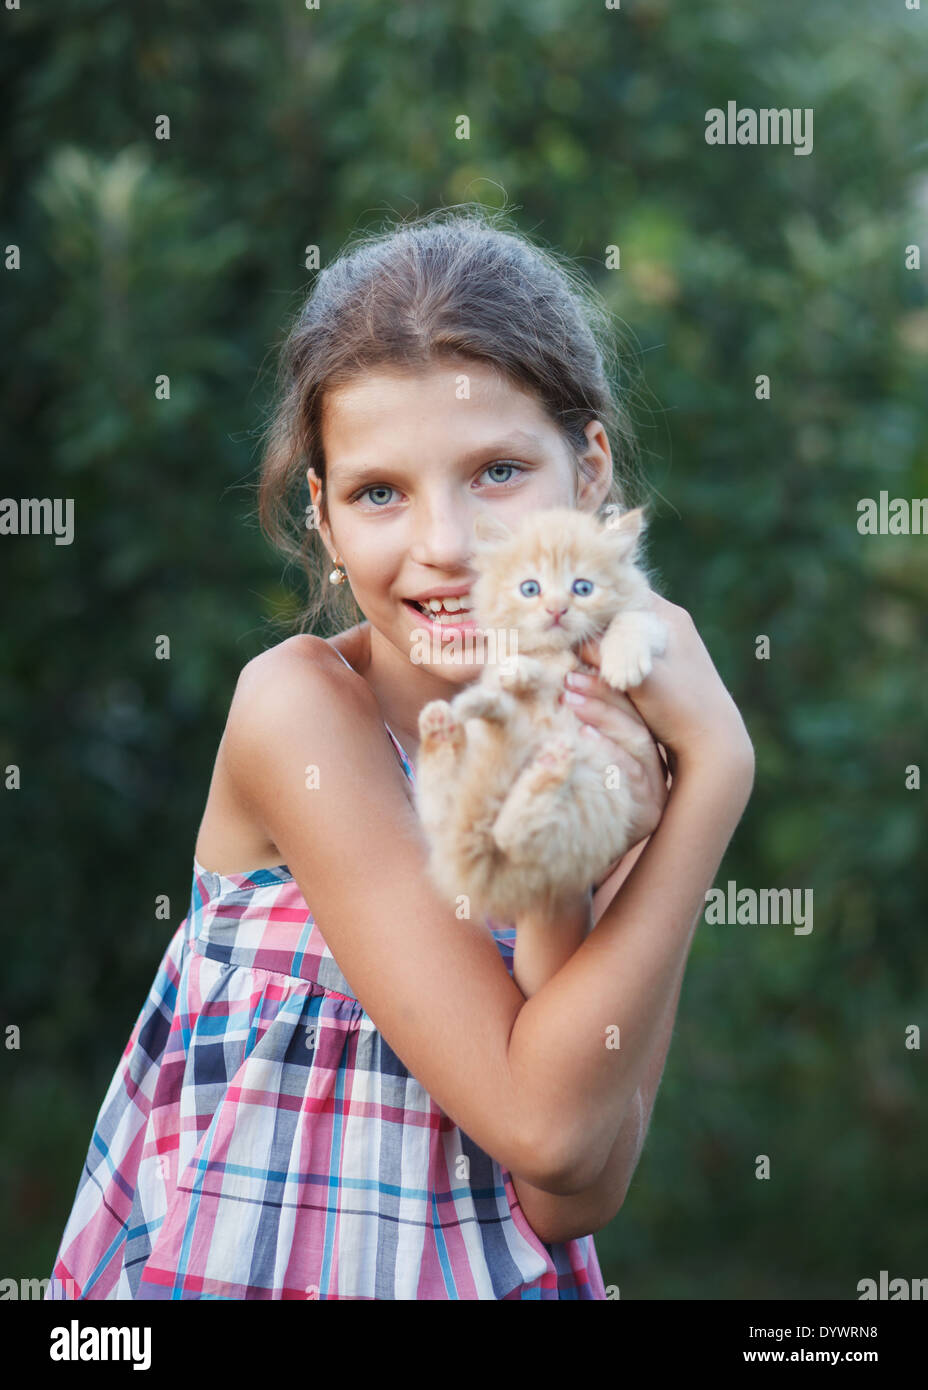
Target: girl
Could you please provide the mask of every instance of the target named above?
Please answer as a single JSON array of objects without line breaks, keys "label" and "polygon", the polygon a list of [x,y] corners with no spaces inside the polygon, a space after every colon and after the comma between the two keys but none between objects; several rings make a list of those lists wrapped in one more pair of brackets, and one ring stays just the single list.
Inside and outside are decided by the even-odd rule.
[{"label": "girl", "polygon": [[[626,465],[632,443],[626,415],[611,396],[598,306],[560,261],[476,211],[447,209],[364,240],[322,271],[284,346],[281,393],[261,471],[260,516],[268,535],[305,564],[314,595],[300,632],[246,664],[235,689],[196,845],[190,910],[171,940],[100,1111],[49,1289],[91,1299],[603,1299],[606,1295],[592,1237],[619,1211],[640,1153],[666,1056],[693,931],[753,783],[753,750],[741,719],[684,609],[654,597],[671,633],[665,655],[629,699],[598,678],[596,643],[580,650],[590,675],[564,697],[639,787],[642,810],[636,847],[582,900],[505,924],[460,918],[439,900],[426,875],[426,848],[412,803],[420,708],[473,680],[473,665],[411,661],[413,635],[446,621],[419,606],[434,596],[454,602],[472,583],[470,532],[480,507],[513,522],[535,508],[623,501],[609,434]],[[325,640],[306,632],[328,609],[336,625],[360,612],[361,621]],[[292,533],[294,501],[310,522]],[[298,505],[304,476],[312,505]]]}]

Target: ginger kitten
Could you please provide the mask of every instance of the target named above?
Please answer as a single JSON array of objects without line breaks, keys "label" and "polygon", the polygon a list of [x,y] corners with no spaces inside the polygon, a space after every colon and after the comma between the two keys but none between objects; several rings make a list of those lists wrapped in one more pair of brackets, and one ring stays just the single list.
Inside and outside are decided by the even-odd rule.
[{"label": "ginger kitten", "polygon": [[649,583],[635,556],[644,521],[641,508],[605,521],[573,508],[550,508],[531,513],[513,532],[498,518],[482,512],[476,521],[474,565],[478,573],[471,594],[478,630],[509,634],[518,655],[483,665],[479,678],[449,701],[430,701],[420,712],[415,805],[430,849],[429,870],[436,887],[453,906],[466,894],[470,913],[507,922],[569,894],[582,894],[627,848],[634,796],[600,742],[587,734],[569,707],[558,704],[565,673],[582,665],[574,650],[588,638],[600,639],[601,675],[614,688],[625,690],[643,681],[666,644],[665,625],[649,607]]}]

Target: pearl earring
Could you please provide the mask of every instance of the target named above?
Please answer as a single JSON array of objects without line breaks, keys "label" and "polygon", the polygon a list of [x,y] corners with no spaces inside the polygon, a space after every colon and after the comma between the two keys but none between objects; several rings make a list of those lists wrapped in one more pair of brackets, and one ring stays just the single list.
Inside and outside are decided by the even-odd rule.
[{"label": "pearl earring", "polygon": [[343,583],[347,577],[345,572],[336,562],[336,568],[331,571],[329,575],[329,582],[334,585],[339,585]]}]

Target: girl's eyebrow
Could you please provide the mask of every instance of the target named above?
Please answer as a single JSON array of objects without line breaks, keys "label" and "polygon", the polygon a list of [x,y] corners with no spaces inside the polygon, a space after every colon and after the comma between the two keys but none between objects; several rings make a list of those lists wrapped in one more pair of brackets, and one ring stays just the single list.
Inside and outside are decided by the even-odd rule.
[{"label": "girl's eyebrow", "polygon": [[[508,451],[515,452],[544,448],[544,442],[541,437],[529,431],[518,430],[502,439],[489,442],[470,451],[459,459],[460,465],[465,468],[490,455],[501,455]],[[344,466],[336,465],[332,481],[347,487],[353,487],[381,477],[386,472],[396,472],[395,466],[386,461],[375,464],[363,464]]]}]

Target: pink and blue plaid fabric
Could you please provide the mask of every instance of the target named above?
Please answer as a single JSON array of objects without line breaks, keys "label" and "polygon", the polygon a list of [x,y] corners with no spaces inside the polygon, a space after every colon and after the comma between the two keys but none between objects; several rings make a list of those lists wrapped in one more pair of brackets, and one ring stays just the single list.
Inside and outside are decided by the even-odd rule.
[{"label": "pink and blue plaid fabric", "polygon": [[[189,912],[172,937],[100,1110],[46,1296],[88,1299],[605,1299],[605,1290],[592,1236],[559,1244],[543,1244],[525,1220],[509,1174],[452,1122],[404,1067],[359,1003],[317,928],[302,893],[286,866],[227,876],[208,871],[195,859]],[[488,923],[511,975],[515,930]],[[386,729],[412,783],[415,770],[390,728]]]}]

